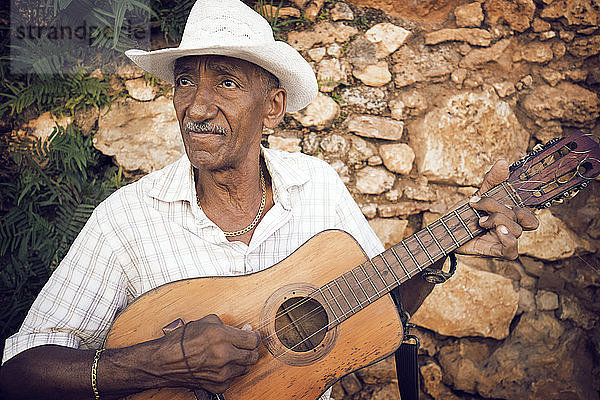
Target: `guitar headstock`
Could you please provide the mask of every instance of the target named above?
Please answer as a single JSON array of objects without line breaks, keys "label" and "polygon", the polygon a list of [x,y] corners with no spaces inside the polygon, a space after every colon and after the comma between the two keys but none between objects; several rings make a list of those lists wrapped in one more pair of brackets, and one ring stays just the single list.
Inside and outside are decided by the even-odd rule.
[{"label": "guitar headstock", "polygon": [[588,186],[590,181],[600,174],[600,147],[596,136],[577,133],[564,138],[553,139],[544,145],[534,147],[534,151],[522,159],[511,165],[508,182],[518,194],[524,206],[537,208],[547,208],[555,202],[563,199],[572,197],[582,188]]}]

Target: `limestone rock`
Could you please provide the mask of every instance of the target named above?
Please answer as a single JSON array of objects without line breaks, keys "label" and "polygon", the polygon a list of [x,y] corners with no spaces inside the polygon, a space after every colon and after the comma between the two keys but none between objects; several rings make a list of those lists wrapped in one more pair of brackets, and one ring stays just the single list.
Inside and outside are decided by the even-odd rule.
[{"label": "limestone rock", "polygon": [[437,195],[430,185],[428,185],[428,181],[424,176],[420,176],[413,180],[403,181],[403,192],[405,196],[409,199],[421,201],[433,201],[437,199]]},{"label": "limestone rock", "polygon": [[572,54],[576,56],[585,58],[599,54],[600,54],[600,33],[594,36],[579,38],[572,41],[567,50]]},{"label": "limestone rock", "polygon": [[402,136],[404,125],[403,121],[397,121],[393,119],[389,118],[367,115],[362,115],[352,114],[346,121],[346,129],[350,132],[354,133],[360,136],[380,139],[395,140],[400,140]]},{"label": "limestone rock", "polygon": [[438,44],[447,41],[459,41],[466,42],[472,45],[481,46],[488,46],[491,44],[492,36],[489,32],[483,29],[475,28],[457,28],[453,29],[449,28],[427,33],[425,34],[425,43],[429,45]]},{"label": "limestone rock", "polygon": [[347,83],[347,74],[345,65],[342,65],[338,59],[333,58],[331,59],[325,59],[320,62],[318,66],[317,77],[319,83],[319,87],[322,92],[332,92],[338,85]]},{"label": "limestone rock", "polygon": [[536,214],[540,224],[537,230],[524,232],[519,241],[519,252],[539,259],[548,260],[557,260],[567,258],[573,256],[578,249],[591,251],[589,243],[570,230],[561,220],[553,216],[549,210],[541,210]]},{"label": "limestone rock", "polygon": [[459,55],[450,49],[441,45],[434,48],[428,46],[424,46],[414,50],[408,46],[403,46],[391,55],[394,63],[392,70],[396,87],[403,87],[411,85],[418,82],[440,82],[446,80],[455,68]]},{"label": "limestone rock", "polygon": [[411,34],[411,32],[399,26],[389,23],[379,23],[370,28],[365,34],[366,39],[373,43],[377,43],[377,58],[382,58],[387,56],[395,51],[406,42]]},{"label": "limestone rock", "polygon": [[529,28],[534,16],[534,14],[536,7],[533,0],[487,0],[484,4],[485,10],[489,24],[493,26],[505,22],[515,31],[522,32]]},{"label": "limestone rock", "polygon": [[124,79],[135,79],[143,76],[145,72],[142,68],[131,62],[127,62],[122,64],[117,67],[116,74],[119,78]]},{"label": "limestone rock", "polygon": [[[537,86],[525,96],[521,103],[523,109],[528,114],[535,124],[532,128],[539,139],[545,141],[561,132],[560,125],[565,124],[577,127],[592,127],[600,115],[600,98],[594,93],[577,85],[567,82],[563,82],[554,87],[543,85]],[[558,132],[553,128],[558,126]]]},{"label": "limestone rock", "polygon": [[395,368],[395,361],[393,356],[390,356],[376,363],[359,370],[356,373],[366,384],[386,383],[391,382],[397,379]]},{"label": "limestone rock", "polygon": [[416,165],[419,172],[427,177],[430,181],[451,182],[461,185],[479,186],[484,172],[499,158],[516,159],[517,153],[526,151],[529,136],[522,128],[509,105],[499,99],[492,88],[482,92],[463,93],[451,97],[441,105],[410,125],[410,144],[416,155]]},{"label": "limestone rock", "polygon": [[[592,381],[590,365],[590,354],[586,351],[584,342],[575,329],[566,330],[549,312],[524,313],[510,336],[483,362],[476,363],[479,373],[476,382],[477,391],[480,396],[487,398],[525,398],[539,400],[565,398],[581,400],[595,398],[596,392],[592,387]],[[444,371],[450,371],[454,374],[459,372],[456,365],[441,362]]]},{"label": "limestone rock", "polygon": [[552,28],[551,27],[550,23],[547,22],[542,19],[538,18],[534,18],[532,25],[534,32],[543,32],[547,31]]},{"label": "limestone rock", "polygon": [[559,305],[559,300],[557,294],[549,291],[543,290],[539,290],[535,297],[535,301],[538,309],[544,311],[551,311],[557,309]]},{"label": "limestone rock", "polygon": [[321,141],[320,146],[324,151],[330,155],[336,155],[340,157],[346,154],[349,148],[349,144],[347,140],[342,136],[336,134],[332,134],[324,137]]},{"label": "limestone rock", "polygon": [[374,87],[367,87],[362,85],[343,88],[340,92],[342,106],[349,106],[354,110],[361,113],[367,112],[373,114],[380,114],[384,112],[387,107],[386,93],[383,89]]},{"label": "limestone rock", "polygon": [[563,74],[559,71],[555,70],[551,68],[545,68],[541,70],[541,75],[544,80],[545,81],[551,86],[556,86],[563,78]]},{"label": "limestone rock", "polygon": [[93,140],[94,146],[107,155],[115,156],[116,162],[128,170],[140,170],[147,172],[159,169],[177,160],[183,154],[184,150],[180,134],[179,124],[172,104],[172,100],[165,97],[160,97],[150,102],[139,102],[129,99],[113,103],[108,112],[101,113],[98,123],[98,131]]},{"label": "limestone rock", "polygon": [[510,96],[515,93],[516,93],[516,89],[512,82],[504,81],[503,82],[499,82],[492,84],[492,85],[496,91],[496,92],[500,98],[504,98]]},{"label": "limestone rock", "polygon": [[545,63],[553,59],[554,55],[552,49],[551,44],[544,42],[532,42],[521,48],[513,54],[513,61],[517,62],[518,61],[523,60],[527,61],[531,63]]},{"label": "limestone rock", "polygon": [[558,316],[562,321],[567,319],[572,321],[579,326],[586,330],[593,328],[600,318],[598,314],[592,312],[587,310],[573,297],[565,295],[560,295],[560,307]]},{"label": "limestone rock", "polygon": [[326,21],[315,24],[312,30],[293,31],[288,34],[288,43],[298,51],[311,49],[317,43],[325,44],[330,44],[335,42],[344,43],[348,41],[353,36],[359,32],[356,28],[346,25],[342,22],[333,23]]},{"label": "limestone rock", "polygon": [[313,61],[318,62],[319,62],[325,57],[326,53],[326,48],[324,47],[319,47],[315,48],[312,48],[309,50],[307,52],[309,56]]},{"label": "limestone rock", "polygon": [[386,249],[400,242],[404,239],[404,233],[409,221],[396,218],[376,218],[369,221],[369,224],[383,244]]},{"label": "limestone rock", "polygon": [[325,0],[309,0],[308,4],[304,7],[303,11],[306,18],[312,21],[314,21],[319,13],[323,5]]},{"label": "limestone rock", "polygon": [[25,131],[37,139],[41,139],[42,141],[46,141],[57,125],[65,128],[72,123],[72,118],[67,116],[58,118],[49,112],[45,112],[35,119],[31,120],[21,128],[21,132]]},{"label": "limestone rock", "polygon": [[336,2],[334,6],[331,11],[331,17],[333,21],[344,20],[352,21],[354,18],[354,14],[351,8],[346,3],[342,2]]},{"label": "limestone rock", "polygon": [[442,371],[439,365],[431,361],[419,367],[419,370],[421,374],[425,393],[429,394],[433,399],[460,400],[460,398],[454,395],[450,389],[443,384],[442,379]]},{"label": "limestone rock", "polygon": [[509,326],[517,311],[519,295],[513,288],[511,280],[499,275],[475,269],[459,261],[456,274],[442,286],[436,286],[430,295],[412,318],[411,322],[444,335],[457,337],[470,336],[492,337],[498,339],[506,338],[509,333]]},{"label": "limestone rock", "polygon": [[402,201],[404,202],[392,203],[382,203],[377,206],[378,215],[384,218],[397,217],[407,217],[411,215],[417,214],[423,211],[428,210],[430,206],[429,203],[418,202],[410,201]]},{"label": "limestone rock", "polygon": [[390,101],[390,107],[392,107],[392,103],[396,101],[402,103],[402,114],[408,116],[416,116],[420,115],[428,109],[429,105],[427,98],[418,90],[411,90],[406,92],[398,93],[397,96]]},{"label": "limestone rock", "polygon": [[148,83],[147,79],[141,78],[131,79],[126,81],[125,84],[128,94],[133,98],[140,101],[149,101],[154,99],[158,93],[158,88]]},{"label": "limestone rock", "polygon": [[345,54],[347,60],[354,66],[362,66],[372,64],[377,59],[376,55],[378,51],[378,45],[366,39],[364,35],[360,35],[351,41]]},{"label": "limestone rock", "polygon": [[413,162],[415,157],[414,151],[407,144],[401,143],[396,144],[384,144],[379,147],[379,152],[382,158],[384,164],[387,169],[393,172],[403,174],[407,174],[411,171]]},{"label": "limestone rock", "polygon": [[384,168],[367,166],[356,172],[356,188],[360,193],[369,194],[380,194],[392,188],[395,180],[395,175],[387,171]]},{"label": "limestone rock", "polygon": [[472,68],[483,65],[489,62],[496,61],[503,55],[511,43],[511,39],[502,39],[490,47],[483,49],[474,49],[470,52],[461,60],[459,65],[464,68]]},{"label": "limestone rock", "polygon": [[348,165],[349,164],[355,167],[359,167],[363,165],[366,161],[376,153],[376,150],[374,146],[365,140],[357,136],[351,135],[350,139],[351,143],[350,149],[347,154]]},{"label": "limestone rock", "polygon": [[480,26],[484,18],[484,15],[482,10],[481,3],[477,2],[473,2],[456,7],[454,11],[457,26],[462,27],[476,27]]},{"label": "limestone rock", "polygon": [[276,19],[295,18],[301,18],[301,11],[294,7],[278,7],[268,4],[262,4],[260,14],[266,19],[270,22]]},{"label": "limestone rock", "polygon": [[355,374],[351,373],[341,379],[341,384],[347,394],[352,395],[359,392],[362,388],[362,384]]},{"label": "limestone rock", "polygon": [[541,13],[541,17],[547,19],[557,19],[562,17],[567,21],[568,25],[596,26],[597,28],[600,24],[600,9],[596,1],[592,0],[568,1],[570,0],[557,0],[545,6]]},{"label": "limestone rock", "polygon": [[273,149],[282,150],[290,152],[301,152],[301,139],[296,137],[284,137],[272,135],[269,135],[268,140],[269,148]]},{"label": "limestone rock", "polygon": [[305,127],[313,127],[319,130],[322,130],[330,127],[338,116],[340,112],[340,106],[330,97],[321,93],[319,93],[315,99],[308,106],[301,110],[289,114],[292,116]]},{"label": "limestone rock", "polygon": [[353,71],[353,75],[358,79],[368,86],[378,87],[386,84],[392,80],[392,76],[388,68],[387,62],[383,61],[377,62],[379,63],[369,65],[361,66],[356,67]]}]

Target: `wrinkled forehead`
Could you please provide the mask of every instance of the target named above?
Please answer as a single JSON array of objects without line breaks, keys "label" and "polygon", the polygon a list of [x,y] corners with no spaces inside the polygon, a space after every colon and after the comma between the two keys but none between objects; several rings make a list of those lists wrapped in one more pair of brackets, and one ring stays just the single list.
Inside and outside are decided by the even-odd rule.
[{"label": "wrinkled forehead", "polygon": [[208,69],[218,72],[222,72],[233,75],[243,74],[249,76],[259,74],[262,68],[245,60],[226,56],[216,55],[193,55],[176,59],[174,66],[174,76],[183,72],[197,72],[200,67],[204,66]]}]

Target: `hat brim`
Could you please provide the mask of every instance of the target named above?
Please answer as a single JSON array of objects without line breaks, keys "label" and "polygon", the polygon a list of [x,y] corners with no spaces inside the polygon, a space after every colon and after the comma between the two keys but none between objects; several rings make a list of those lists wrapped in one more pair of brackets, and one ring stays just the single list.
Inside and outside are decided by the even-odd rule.
[{"label": "hat brim", "polygon": [[169,83],[174,84],[173,68],[176,59],[187,56],[196,55],[222,55],[242,59],[262,67],[277,77],[280,84],[287,92],[287,112],[292,112],[303,108],[311,102],[318,94],[318,86],[315,75],[311,67],[307,62],[298,52],[285,42],[277,41],[264,46],[211,46],[197,49],[169,48],[152,51],[147,51],[135,49],[128,50],[124,53],[136,64],[148,72]]}]

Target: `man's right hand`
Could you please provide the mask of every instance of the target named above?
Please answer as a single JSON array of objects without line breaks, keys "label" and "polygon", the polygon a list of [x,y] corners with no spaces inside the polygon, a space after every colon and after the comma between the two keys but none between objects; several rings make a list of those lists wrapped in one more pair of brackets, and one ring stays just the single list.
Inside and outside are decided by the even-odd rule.
[{"label": "man's right hand", "polygon": [[[169,333],[163,338],[158,340],[159,347],[157,351],[155,360],[163,371],[156,371],[175,386],[182,386],[194,389],[204,389],[214,393],[221,393],[228,389],[233,379],[248,372],[249,368],[258,361],[259,356],[258,349],[260,342],[260,334],[256,331],[235,328],[224,324],[216,315],[209,315],[198,320],[190,322],[185,327],[181,327]],[[185,361],[184,356],[187,360],[187,366]]]}]

